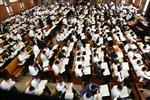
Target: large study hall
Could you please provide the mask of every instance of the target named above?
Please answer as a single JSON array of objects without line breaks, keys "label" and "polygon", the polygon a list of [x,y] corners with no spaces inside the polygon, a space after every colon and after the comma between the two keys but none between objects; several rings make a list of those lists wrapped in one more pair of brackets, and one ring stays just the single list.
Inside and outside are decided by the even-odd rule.
[{"label": "large study hall", "polygon": [[24,99],[39,100],[150,100],[150,0],[0,0],[0,100],[20,100]]}]

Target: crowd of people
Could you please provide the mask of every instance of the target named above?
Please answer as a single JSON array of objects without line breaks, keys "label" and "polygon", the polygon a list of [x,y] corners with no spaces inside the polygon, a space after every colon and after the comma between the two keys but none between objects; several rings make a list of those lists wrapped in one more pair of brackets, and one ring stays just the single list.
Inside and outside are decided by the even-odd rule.
[{"label": "crowd of people", "polygon": [[[131,4],[123,4],[115,5],[112,1],[111,3],[91,4],[90,2],[83,4],[71,5],[69,2],[65,4],[64,2],[55,2],[54,4],[50,4],[40,5],[36,6],[17,15],[11,17],[5,20],[1,25],[0,44],[1,44],[0,51],[0,67],[5,67],[8,60],[18,55],[19,64],[23,65],[27,61],[27,72],[33,78],[31,83],[28,87],[24,92],[30,94],[39,94],[45,92],[51,97],[51,92],[46,85],[52,77],[50,73],[53,72],[55,77],[58,82],[56,82],[56,96],[61,99],[69,99],[74,100],[78,99],[83,98],[83,100],[101,100],[106,97],[113,100],[128,99],[132,99],[131,93],[128,92],[135,83],[134,78],[140,77],[138,82],[144,82],[144,84],[149,86],[150,80],[150,73],[149,75],[150,68],[149,63],[145,62],[146,60],[150,61],[150,42],[142,41],[138,42],[138,35],[130,28],[129,23],[136,20],[137,18],[143,23],[144,27],[149,27],[149,23],[143,22],[144,16],[140,14],[138,9]],[[16,84],[11,78],[5,79],[0,83],[0,88],[8,90]],[[77,92],[77,91],[73,86],[74,82],[76,78],[80,79],[84,84],[81,90]],[[103,80],[99,83],[94,83],[92,79],[95,74],[97,80]],[[29,52],[26,48],[27,45],[31,45],[33,52]],[[29,42],[23,37],[27,35],[29,36]],[[69,85],[65,82],[71,82]],[[111,83],[111,89],[109,87]],[[106,86],[104,90],[102,89]],[[110,91],[105,91],[108,89]],[[76,77],[74,80],[73,77]],[[113,80],[116,78],[116,81]],[[7,84],[7,80],[9,81]]]}]

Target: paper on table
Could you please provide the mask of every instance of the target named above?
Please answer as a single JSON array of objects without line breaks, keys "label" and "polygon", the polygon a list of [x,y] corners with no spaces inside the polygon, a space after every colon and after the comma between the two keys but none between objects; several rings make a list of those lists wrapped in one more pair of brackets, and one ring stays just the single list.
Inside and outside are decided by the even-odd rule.
[{"label": "paper on table", "polygon": [[128,62],[123,62],[122,65],[123,69],[129,70],[129,66]]},{"label": "paper on table", "polygon": [[84,75],[88,75],[91,74],[91,67],[84,67],[83,71]]},{"label": "paper on table", "polygon": [[102,94],[102,96],[110,96],[109,88],[107,84],[103,85],[100,85],[100,90]]},{"label": "paper on table", "polygon": [[137,49],[137,46],[135,44],[131,44],[131,48],[133,49]]},{"label": "paper on table", "polygon": [[43,63],[43,67],[47,67],[49,64],[49,60],[45,60]]},{"label": "paper on table", "polygon": [[110,41],[113,39],[110,37],[108,37],[107,40]]}]

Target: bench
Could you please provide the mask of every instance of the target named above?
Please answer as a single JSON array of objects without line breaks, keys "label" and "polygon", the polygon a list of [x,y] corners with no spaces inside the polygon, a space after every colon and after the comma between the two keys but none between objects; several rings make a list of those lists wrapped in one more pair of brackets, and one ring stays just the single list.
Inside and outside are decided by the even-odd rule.
[{"label": "bench", "polygon": [[21,76],[22,68],[18,66],[19,63],[18,56],[17,56],[12,60],[11,64],[10,62],[6,68],[4,68],[4,70],[15,82],[16,80],[16,79],[20,74]]},{"label": "bench", "polygon": [[140,91],[137,83],[134,83],[136,84],[132,87],[132,91],[134,95],[135,100],[144,100],[144,98],[141,93]]}]

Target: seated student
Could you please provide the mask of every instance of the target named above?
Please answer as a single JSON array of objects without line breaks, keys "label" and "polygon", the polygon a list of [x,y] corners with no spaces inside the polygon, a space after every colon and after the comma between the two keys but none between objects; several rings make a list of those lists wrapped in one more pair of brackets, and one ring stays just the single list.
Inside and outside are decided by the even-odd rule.
[{"label": "seated student", "polygon": [[43,52],[45,56],[46,56],[49,60],[51,55],[50,54],[51,50],[50,52],[51,48],[50,50],[49,47],[47,47],[43,49]]},{"label": "seated student", "polygon": [[124,71],[121,65],[119,65],[117,69],[117,73],[116,71],[115,76],[119,77],[118,78],[118,81],[121,82],[126,78],[129,77],[125,74],[127,73],[124,73]]},{"label": "seated student", "polygon": [[40,54],[40,59],[42,68],[48,68],[49,64],[49,61],[46,55],[45,56],[45,51],[42,51],[41,56]]},{"label": "seated student", "polygon": [[63,51],[59,52],[58,57],[59,59],[67,56],[64,55],[66,54],[65,50],[61,50]]},{"label": "seated student", "polygon": [[32,29],[29,31],[29,36],[32,40],[34,38],[35,34],[34,26],[30,28]]},{"label": "seated student", "polygon": [[81,65],[79,65],[75,67],[75,73],[76,77],[82,77],[83,73],[83,66]]},{"label": "seated student", "polygon": [[99,90],[100,86],[99,85],[94,83],[91,83],[89,84],[84,88],[80,90],[80,94],[82,97],[85,93],[92,92],[90,93],[95,94],[98,88]]},{"label": "seated student", "polygon": [[43,50],[40,56],[40,58],[42,62],[48,60],[47,56],[45,55],[46,51]]},{"label": "seated student", "polygon": [[93,62],[93,63],[97,63],[100,59],[97,53],[94,53]]},{"label": "seated student", "polygon": [[[56,90],[59,97],[60,96],[61,98],[62,94],[64,94],[66,91],[66,84],[62,79],[60,80],[59,80],[56,86]],[[59,95],[59,93],[60,93],[60,94]]]},{"label": "seated student", "polygon": [[100,34],[97,40],[97,44],[100,46],[103,45],[104,41],[103,34]]},{"label": "seated student", "polygon": [[64,92],[64,96],[63,99],[68,100],[76,100],[77,98],[77,93],[75,89],[73,89],[73,83],[70,83],[70,84],[65,93]]},{"label": "seated student", "polygon": [[18,58],[20,63],[24,63],[26,60],[27,59],[28,59],[30,55],[28,53],[25,49],[22,51],[21,52],[18,56]]},{"label": "seated student", "polygon": [[20,34],[18,33],[17,32],[16,37],[18,41],[22,41],[22,38]]},{"label": "seated student", "polygon": [[37,77],[33,78],[33,80],[31,81],[31,85],[36,88],[38,88],[38,86],[41,80],[39,77]]},{"label": "seated student", "polygon": [[98,89],[96,93],[95,95],[94,93],[94,97],[93,100],[102,100],[102,95],[100,89]]},{"label": "seated student", "polygon": [[35,44],[33,44],[33,52],[35,56],[35,59],[37,57],[40,52],[40,51],[39,47]]},{"label": "seated student", "polygon": [[138,69],[136,72],[137,76],[140,76],[142,78],[138,81],[142,81],[143,79],[150,80],[150,75],[147,74],[147,68],[145,67],[141,68],[143,69]]},{"label": "seated student", "polygon": [[30,75],[34,77],[38,75],[39,71],[40,70],[36,67],[33,66],[35,65],[29,65],[28,69],[30,74]]},{"label": "seated student", "polygon": [[17,89],[14,87],[15,83],[15,81],[14,81],[10,78],[9,77],[5,77],[4,79],[0,84],[0,88],[5,90],[9,91],[14,88],[15,90]]},{"label": "seated student", "polygon": [[123,84],[117,84],[119,85],[114,85],[111,90],[112,98],[113,100],[117,100],[118,98],[122,98],[121,99],[129,97],[128,91],[126,86],[121,85]]},{"label": "seated student", "polygon": [[60,72],[60,68],[59,63],[60,63],[57,59],[56,61],[52,66],[52,70],[53,70],[55,75],[58,75]]}]

